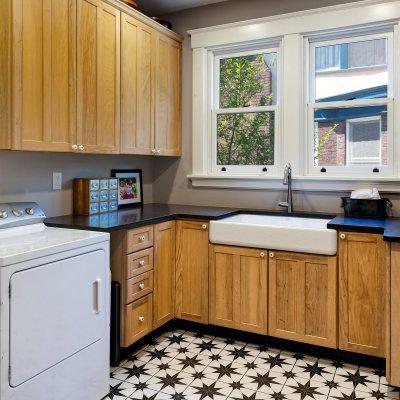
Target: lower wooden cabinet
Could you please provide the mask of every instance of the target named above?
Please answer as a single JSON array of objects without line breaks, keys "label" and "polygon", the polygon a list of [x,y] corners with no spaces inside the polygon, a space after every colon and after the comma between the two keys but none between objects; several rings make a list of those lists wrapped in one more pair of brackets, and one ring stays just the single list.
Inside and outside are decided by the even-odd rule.
[{"label": "lower wooden cabinet", "polygon": [[269,252],[269,335],[302,342],[329,347],[337,347],[337,261],[335,256],[331,257],[306,254],[283,252]]},{"label": "lower wooden cabinet", "polygon": [[176,303],[175,307],[176,317],[187,320],[204,323],[208,323],[208,250],[209,242],[208,221],[197,221],[177,220],[176,266]]},{"label": "lower wooden cabinet", "polygon": [[267,294],[268,264],[265,250],[225,246],[210,246],[210,271],[209,288],[210,302],[209,306],[210,314],[209,322],[216,325],[243,330],[267,335],[267,306],[268,298]]},{"label": "lower wooden cabinet", "polygon": [[124,319],[125,322],[124,327],[123,343],[120,344],[124,347],[127,347],[152,331],[152,318],[153,298],[152,294],[150,294],[132,303],[125,306]]},{"label": "lower wooden cabinet", "polygon": [[382,235],[347,232],[339,232],[339,345],[340,349],[376,356],[385,356],[386,314],[386,281],[390,266],[390,255],[388,243],[384,242]]},{"label": "lower wooden cabinet", "polygon": [[168,221],[154,226],[154,270],[153,317],[153,328],[157,328],[175,317],[175,221]]},{"label": "lower wooden cabinet", "polygon": [[386,325],[388,329],[386,337],[389,337],[387,345],[386,377],[389,383],[394,386],[400,386],[400,306],[400,243],[391,243],[391,260],[390,283],[390,293],[387,297],[388,301],[389,311],[387,314],[388,318]]}]

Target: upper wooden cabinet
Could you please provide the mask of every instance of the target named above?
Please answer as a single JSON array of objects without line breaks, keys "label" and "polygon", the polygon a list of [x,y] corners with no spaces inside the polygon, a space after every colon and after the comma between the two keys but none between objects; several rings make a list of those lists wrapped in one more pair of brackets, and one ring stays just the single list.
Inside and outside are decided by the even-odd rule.
[{"label": "upper wooden cabinet", "polygon": [[145,16],[116,0],[38,0],[32,1],[14,0],[3,0],[0,6],[0,93],[0,148],[17,150],[168,155],[180,155],[181,43],[179,36],[164,28]]},{"label": "upper wooden cabinet", "polygon": [[161,34],[157,34],[155,76],[155,148],[159,155],[165,155],[176,156],[181,154],[181,44]]},{"label": "upper wooden cabinet", "polygon": [[154,144],[154,95],[155,85],[154,80],[156,31],[127,14],[122,13],[121,26],[121,153],[134,154],[153,154]]},{"label": "upper wooden cabinet", "polygon": [[190,221],[178,220],[177,225],[176,264],[176,296],[175,313],[178,318],[204,323],[208,323],[208,248],[209,244],[208,231],[208,222],[204,221]]},{"label": "upper wooden cabinet", "polygon": [[267,294],[268,280],[268,264],[265,250],[226,246],[210,246],[211,251],[210,258],[210,277],[209,282],[210,294],[209,315],[211,324],[263,334],[267,335],[267,310],[268,298]]},{"label": "upper wooden cabinet", "polygon": [[76,125],[75,121],[76,103],[75,91],[76,45],[76,0],[37,0],[33,1],[13,0],[13,7],[13,106],[14,110],[12,144],[13,149],[55,151],[70,151],[72,145],[76,139]]},{"label": "upper wooden cabinet", "polygon": [[269,335],[327,347],[337,347],[337,257],[320,256],[316,255],[285,252],[269,252]]},{"label": "upper wooden cabinet", "polygon": [[175,221],[169,221],[154,226],[154,283],[153,306],[153,328],[157,328],[175,317],[175,312],[175,233]]},{"label": "upper wooden cabinet", "polygon": [[389,245],[383,241],[382,235],[346,232],[339,232],[339,347],[345,350],[377,356],[385,356],[386,314],[386,281],[388,277],[390,262]]},{"label": "upper wooden cabinet", "polygon": [[81,151],[97,153],[118,153],[120,140],[120,115],[119,111],[120,99],[120,88],[119,84],[120,70],[120,11],[102,1],[94,0],[77,0],[77,100],[78,104],[77,119],[77,143]]}]

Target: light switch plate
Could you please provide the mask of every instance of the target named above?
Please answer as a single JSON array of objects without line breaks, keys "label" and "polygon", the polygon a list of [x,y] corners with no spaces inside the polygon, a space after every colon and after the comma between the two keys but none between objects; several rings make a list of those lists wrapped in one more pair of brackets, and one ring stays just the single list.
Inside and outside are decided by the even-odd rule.
[{"label": "light switch plate", "polygon": [[62,188],[62,173],[60,172],[53,172],[53,190],[61,190]]}]

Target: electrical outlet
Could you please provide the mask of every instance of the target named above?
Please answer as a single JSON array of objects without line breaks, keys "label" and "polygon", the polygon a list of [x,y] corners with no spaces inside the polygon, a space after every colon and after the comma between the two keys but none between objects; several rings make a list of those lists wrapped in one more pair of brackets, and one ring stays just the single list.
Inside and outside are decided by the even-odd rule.
[{"label": "electrical outlet", "polygon": [[61,190],[62,188],[62,173],[60,172],[53,172],[53,190]]}]

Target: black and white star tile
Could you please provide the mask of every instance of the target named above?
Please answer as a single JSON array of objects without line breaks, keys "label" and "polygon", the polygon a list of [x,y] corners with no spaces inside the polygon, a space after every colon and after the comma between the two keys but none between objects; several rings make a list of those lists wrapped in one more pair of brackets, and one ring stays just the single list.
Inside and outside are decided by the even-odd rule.
[{"label": "black and white star tile", "polygon": [[260,400],[264,399],[279,400],[400,400],[400,390],[389,385],[384,376],[384,371],[375,370],[345,363],[282,350],[189,331],[176,330],[162,334],[124,360],[119,367],[110,369],[110,393],[104,400],[129,400],[133,399],[150,400]]}]

